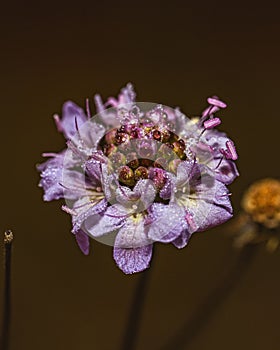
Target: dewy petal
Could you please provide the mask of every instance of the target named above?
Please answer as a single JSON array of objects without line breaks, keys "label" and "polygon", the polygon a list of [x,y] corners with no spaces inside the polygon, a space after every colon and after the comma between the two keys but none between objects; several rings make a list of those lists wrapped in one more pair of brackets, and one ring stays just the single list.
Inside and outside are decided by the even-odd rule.
[{"label": "dewy petal", "polygon": [[173,174],[167,172],[166,179],[167,177],[166,182],[162,189],[160,191],[160,197],[165,200],[167,200],[171,198],[172,193],[174,190],[176,178]]},{"label": "dewy petal", "polygon": [[165,243],[173,241],[181,232],[186,226],[187,224],[184,220],[184,209],[178,205],[174,204],[165,205],[161,203],[154,203],[149,210],[149,214],[148,219],[149,223],[148,228],[149,226],[148,237],[154,241],[165,242]]},{"label": "dewy petal", "polygon": [[147,233],[147,229],[145,225],[145,219],[142,213],[137,213],[135,217],[131,215],[126,219],[124,225],[120,229],[117,235],[115,243],[115,247],[122,248],[136,248],[146,246],[153,242],[148,238]]},{"label": "dewy petal", "polygon": [[173,242],[172,240],[172,244],[179,249],[181,249],[185,247],[188,243],[191,236],[191,235],[188,230],[184,229],[181,233]]},{"label": "dewy petal", "polygon": [[198,181],[196,180],[199,179],[201,175],[201,172],[199,166],[195,160],[192,161],[184,161],[180,163],[177,169],[177,175],[176,186],[180,187],[181,186],[190,186],[195,184],[193,183]]},{"label": "dewy petal", "polygon": [[98,203],[90,201],[90,197],[83,197],[82,199],[77,201],[74,206],[73,209],[77,214],[72,217],[73,221],[73,228],[72,232],[75,233],[80,229],[85,221],[92,217],[98,216],[99,218],[104,213],[107,207],[107,201],[104,199],[100,200]]},{"label": "dewy petal", "polygon": [[60,119],[58,115],[54,115],[54,119],[56,123],[58,130],[59,131],[63,133],[66,139],[71,139],[77,132],[77,127],[80,128],[82,124],[86,122],[87,118],[82,108],[77,105],[73,102],[72,101],[68,101],[64,103],[62,110],[62,118]]},{"label": "dewy petal", "polygon": [[116,204],[107,208],[105,212],[98,216],[98,215],[87,218],[84,223],[84,227],[91,236],[95,237],[99,237],[103,235],[114,231],[118,229],[124,225],[128,215],[127,210],[121,205]]},{"label": "dewy petal", "polygon": [[50,201],[59,199],[64,197],[64,190],[62,186],[61,187],[62,177],[63,165],[64,153],[59,154],[55,155],[51,158],[45,162],[37,166],[37,169],[42,172],[40,173],[41,179],[38,185],[43,188],[44,192],[45,192],[43,197],[45,201]]},{"label": "dewy petal", "polygon": [[152,244],[143,247],[133,248],[119,248],[115,246],[113,254],[115,261],[119,268],[126,274],[131,274],[135,273],[140,272],[148,268],[152,257]]},{"label": "dewy petal", "polygon": [[195,223],[198,227],[198,231],[203,231],[210,228],[221,224],[229,220],[232,216],[232,207],[229,198],[227,189],[225,185],[219,181],[215,181],[215,185],[206,191],[202,191],[197,194],[197,198],[191,201],[188,210],[192,215]]},{"label": "dewy petal", "polygon": [[118,266],[124,273],[129,274],[138,272],[142,271],[148,267],[152,256],[152,245],[150,241],[147,236],[145,224],[145,220],[141,213],[136,216],[137,217],[130,216],[126,221],[123,227],[121,227],[116,237],[114,248],[114,258]]},{"label": "dewy petal", "polygon": [[93,186],[100,186],[101,184],[101,165],[100,161],[98,161],[92,158],[91,158],[85,162],[85,167],[87,175],[90,177]]},{"label": "dewy petal", "polygon": [[82,230],[81,229],[77,231],[75,235],[76,240],[79,247],[83,253],[83,254],[87,255],[89,254],[89,250],[90,244],[88,235]]},{"label": "dewy petal", "polygon": [[216,179],[223,183],[227,185],[231,184],[238,175],[239,177],[239,173],[235,164],[233,161],[224,159],[223,158],[222,162],[220,158],[216,158],[207,163],[208,167],[215,171],[216,176],[215,174]]}]

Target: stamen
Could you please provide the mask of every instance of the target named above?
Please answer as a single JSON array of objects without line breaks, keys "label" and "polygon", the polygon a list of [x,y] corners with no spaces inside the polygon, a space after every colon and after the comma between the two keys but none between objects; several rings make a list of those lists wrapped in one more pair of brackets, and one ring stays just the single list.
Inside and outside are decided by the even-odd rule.
[{"label": "stamen", "polygon": [[212,97],[207,99],[207,102],[211,105],[221,108],[226,108],[227,106],[224,102],[218,99],[218,97],[214,96]]},{"label": "stamen", "polygon": [[221,125],[221,121],[220,118],[215,118],[217,117],[210,119],[204,122],[204,124],[203,124],[205,129],[211,129],[219,125],[220,123]]},{"label": "stamen", "polygon": [[92,118],[91,117],[90,107],[89,100],[90,99],[86,98],[86,111],[88,119]]},{"label": "stamen", "polygon": [[77,215],[76,211],[75,211],[72,209],[71,209],[65,205],[64,205],[60,208],[62,208],[62,210],[71,215],[77,216],[75,215]]},{"label": "stamen", "polygon": [[239,159],[238,158],[238,157],[234,144],[231,140],[228,140],[226,143],[226,149],[221,149],[220,151],[226,159],[235,160]]},{"label": "stamen", "polygon": [[237,160],[238,157],[234,143],[230,140],[229,139],[226,143],[227,151],[228,149],[228,154],[230,155],[230,159],[235,160]]}]

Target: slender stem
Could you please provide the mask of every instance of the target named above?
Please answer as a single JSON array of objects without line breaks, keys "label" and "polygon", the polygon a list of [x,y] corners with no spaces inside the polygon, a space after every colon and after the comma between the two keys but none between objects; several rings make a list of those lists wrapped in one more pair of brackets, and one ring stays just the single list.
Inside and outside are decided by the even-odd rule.
[{"label": "slender stem", "polygon": [[12,249],[13,235],[12,231],[8,230],[4,234],[4,252],[5,256],[4,261],[5,274],[4,281],[4,302],[3,311],[2,328],[0,348],[2,350],[9,350],[9,339],[10,327],[11,305],[11,263]]},{"label": "slender stem", "polygon": [[138,333],[139,331],[142,313],[146,295],[148,284],[151,267],[140,274],[133,298],[125,330],[124,337],[122,343],[121,350],[134,350],[136,346]]},{"label": "slender stem", "polygon": [[231,294],[238,284],[242,277],[249,267],[252,260],[257,250],[255,246],[248,245],[241,251],[237,260],[224,277],[212,291],[208,295],[204,301],[199,305],[194,315],[183,324],[176,334],[172,336],[166,344],[159,349],[164,350],[186,350],[196,336],[201,333],[209,321],[214,315],[225,301],[230,294]]}]

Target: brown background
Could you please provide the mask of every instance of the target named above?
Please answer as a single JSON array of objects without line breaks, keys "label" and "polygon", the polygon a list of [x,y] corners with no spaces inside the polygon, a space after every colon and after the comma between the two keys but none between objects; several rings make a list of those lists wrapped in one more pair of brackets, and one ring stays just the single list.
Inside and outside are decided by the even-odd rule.
[{"label": "brown background", "polygon": [[[70,218],[59,210],[62,202],[43,203],[41,190],[37,186],[39,178],[34,167],[43,151],[58,151],[65,146],[63,137],[57,133],[52,118],[53,113],[59,113],[63,102],[69,98],[83,106],[85,97],[91,97],[99,91],[103,97],[116,95],[121,87],[130,81],[136,86],[139,101],[159,102],[172,106],[180,106],[187,115],[197,115],[205,106],[205,99],[215,93],[227,102],[230,107],[222,113],[223,121],[221,129],[226,130],[236,142],[240,157],[238,164],[242,176],[231,186],[236,213],[243,190],[254,180],[266,176],[279,177],[279,82],[280,78],[279,11],[276,2],[266,1],[258,5],[254,2],[195,1],[187,5],[174,0],[168,4],[145,2],[120,2],[99,4],[82,2],[44,5],[18,1],[1,9],[1,185],[1,230],[12,228],[16,236],[13,253],[13,309],[11,350],[118,349],[129,305],[138,276],[125,276],[115,267],[110,247],[93,242],[93,253],[87,258],[80,253],[70,232]],[[158,245],[157,256],[152,262],[151,282],[143,319],[138,349],[158,349],[186,318],[190,317],[198,304],[221,277],[233,259],[231,255],[231,242],[225,235],[227,225],[194,236],[188,247],[180,251],[169,245]],[[279,349],[280,277],[280,254],[269,255],[262,248],[242,281],[198,338],[191,344],[190,349]]]}]

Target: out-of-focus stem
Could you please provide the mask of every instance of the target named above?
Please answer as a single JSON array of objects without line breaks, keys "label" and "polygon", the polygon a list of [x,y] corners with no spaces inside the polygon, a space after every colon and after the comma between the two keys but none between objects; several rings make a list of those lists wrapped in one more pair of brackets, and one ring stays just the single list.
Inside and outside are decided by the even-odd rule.
[{"label": "out-of-focus stem", "polygon": [[217,285],[207,296],[197,309],[191,318],[186,321],[177,332],[169,339],[168,343],[161,347],[160,350],[186,350],[193,340],[200,334],[211,319],[222,305],[230,294],[234,291],[244,274],[248,269],[252,260],[255,255],[257,250],[256,246],[247,245],[240,253],[235,263]]},{"label": "out-of-focus stem", "polygon": [[121,350],[135,350],[137,342],[137,338],[139,331],[142,313],[145,301],[149,278],[151,267],[143,272],[140,273],[138,281],[133,298],[125,330],[124,336],[121,347]]},{"label": "out-of-focus stem", "polygon": [[13,234],[11,230],[7,230],[4,234],[4,270],[4,300],[3,311],[2,326],[0,344],[0,350],[9,350],[10,321],[11,311],[11,260],[12,252]]}]

